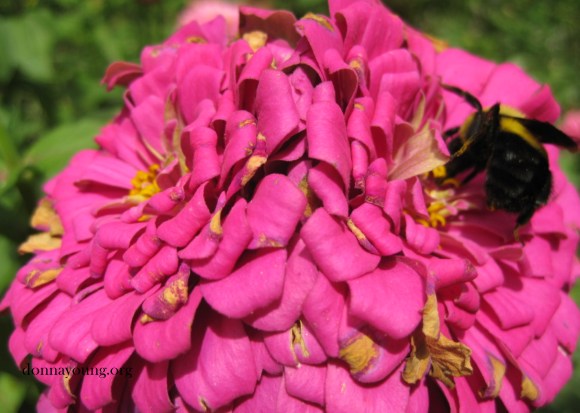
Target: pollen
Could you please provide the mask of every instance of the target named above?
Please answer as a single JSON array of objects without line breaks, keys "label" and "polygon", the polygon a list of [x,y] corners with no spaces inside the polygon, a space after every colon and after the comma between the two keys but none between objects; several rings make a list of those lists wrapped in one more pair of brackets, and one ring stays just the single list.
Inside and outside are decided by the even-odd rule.
[{"label": "pollen", "polygon": [[350,367],[350,371],[353,375],[364,371],[368,369],[374,359],[378,358],[378,354],[375,342],[368,336],[364,334],[361,334],[352,339],[343,347],[339,350],[339,357],[347,363]]},{"label": "pollen", "polygon": [[129,191],[129,196],[139,201],[147,200],[160,191],[156,178],[159,171],[159,164],[154,164],[149,167],[148,171],[137,171],[136,175],[131,181],[133,188]]}]

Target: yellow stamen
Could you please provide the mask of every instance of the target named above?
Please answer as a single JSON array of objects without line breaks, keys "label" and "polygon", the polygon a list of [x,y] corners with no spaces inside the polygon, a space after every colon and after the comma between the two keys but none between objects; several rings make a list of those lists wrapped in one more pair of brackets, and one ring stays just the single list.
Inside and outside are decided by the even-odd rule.
[{"label": "yellow stamen", "polygon": [[150,166],[148,171],[137,171],[136,176],[130,181],[133,187],[128,195],[137,201],[143,201],[148,199],[160,191],[160,189],[157,183],[156,178],[159,171],[159,164],[154,164]]},{"label": "yellow stamen", "polygon": [[432,170],[433,176],[436,178],[442,178],[446,176],[447,175],[446,168],[444,165],[441,165]]}]

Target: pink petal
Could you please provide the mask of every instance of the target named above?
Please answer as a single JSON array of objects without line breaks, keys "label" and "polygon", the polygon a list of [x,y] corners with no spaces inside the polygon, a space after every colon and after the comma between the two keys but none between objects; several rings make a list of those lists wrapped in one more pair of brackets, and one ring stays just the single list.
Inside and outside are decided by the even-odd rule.
[{"label": "pink petal", "polygon": [[[195,110],[197,106],[202,100],[207,99],[213,102],[217,102],[220,90],[220,85],[224,76],[223,71],[217,69],[203,64],[196,64],[189,67],[182,78],[178,81],[177,90],[180,92],[177,99],[179,108],[187,124],[191,122],[195,119]],[[217,56],[220,52],[212,51],[216,54],[207,54],[210,56]]]},{"label": "pink petal", "polygon": [[128,265],[132,267],[139,267],[143,266],[158,252],[162,245],[162,243],[157,236],[156,232],[157,228],[155,219],[151,219],[148,223],[145,232],[139,236],[135,242],[127,248],[123,255],[123,261]]},{"label": "pink petal", "polygon": [[212,179],[220,174],[220,164],[217,151],[217,142],[218,138],[216,132],[212,129],[208,127],[199,127],[190,131],[189,135],[191,147],[193,151],[190,167],[192,176],[189,186],[193,189],[197,188],[202,183]]},{"label": "pink petal", "polygon": [[297,367],[285,367],[284,372],[284,378],[286,391],[289,395],[308,402],[315,403],[322,406],[324,405],[325,396],[326,366],[304,364]]},{"label": "pink petal", "polygon": [[[390,262],[363,276],[348,282],[350,290],[350,310],[353,315],[367,322],[371,325],[395,339],[408,337],[421,321],[422,317],[422,311],[425,301],[425,287],[422,277],[406,265],[395,261]],[[397,317],[393,317],[390,311],[384,309],[399,309]]]},{"label": "pink petal", "polygon": [[300,189],[293,184],[287,177],[277,174],[267,176],[260,182],[252,199],[247,205],[247,219],[254,236],[248,248],[271,247],[282,247],[286,246],[303,214],[306,204],[306,198]]},{"label": "pink petal", "polygon": [[356,226],[364,235],[376,250],[383,256],[389,256],[400,252],[402,248],[402,242],[401,238],[392,233],[390,221],[385,216],[381,208],[375,205],[368,203],[363,203],[361,206],[353,210],[350,217]]},{"label": "pink petal", "polygon": [[186,402],[190,405],[199,410],[211,409],[212,411],[226,405],[239,397],[253,393],[258,378],[255,371],[252,349],[241,322],[206,311],[197,318],[192,330],[205,332],[194,336],[191,350],[184,355],[176,359],[172,364],[173,375],[177,389]]},{"label": "pink petal", "polygon": [[92,325],[94,321],[100,314],[100,310],[105,306],[110,303],[110,299],[106,295],[104,289],[100,289],[86,298],[76,305],[71,305],[70,309],[62,315],[52,328],[48,337],[50,345],[61,353],[81,363],[85,362],[88,357],[99,345],[92,336]]},{"label": "pink petal", "polygon": [[265,334],[264,341],[269,352],[275,361],[286,366],[297,366],[302,363],[307,364],[319,364],[326,361],[327,357],[319,342],[308,327],[306,323],[300,322],[292,328],[299,329],[299,339],[297,339],[296,332],[291,329],[276,333]]},{"label": "pink petal", "polygon": [[343,281],[356,278],[376,268],[380,260],[379,256],[371,254],[361,248],[354,234],[347,230],[346,226],[329,215],[323,208],[318,208],[308,220],[301,230],[301,236],[317,265],[331,281]]},{"label": "pink petal", "polygon": [[104,287],[108,297],[115,299],[135,289],[131,285],[132,277],[129,271],[129,266],[122,261],[117,259],[112,259],[108,265],[104,277]]},{"label": "pink petal", "polygon": [[[108,374],[104,377],[97,375],[84,375],[83,382],[80,391],[80,400],[83,405],[90,410],[95,410],[103,407],[111,403],[119,398],[121,389],[124,387],[115,386],[113,382],[116,381],[128,380],[127,376],[120,374],[118,376],[113,374]],[[112,372],[108,369],[117,368],[119,371],[132,354],[134,350],[130,342],[99,350],[91,360],[90,367],[99,371],[107,371]]]},{"label": "pink petal", "polygon": [[199,230],[204,226],[211,216],[204,197],[204,193],[206,185],[201,185],[195,192],[193,196],[187,203],[180,212],[172,218],[162,223],[159,227],[157,232],[160,239],[173,246],[180,247],[187,245]]},{"label": "pink petal", "polygon": [[288,76],[281,71],[268,69],[263,72],[260,79],[256,93],[256,99],[255,106],[258,122],[257,127],[259,132],[263,134],[266,138],[266,153],[270,156],[289,136],[297,131],[299,120],[299,115],[295,105]]},{"label": "pink petal", "polygon": [[158,289],[149,290],[146,294],[141,294],[134,291],[114,300],[104,307],[99,312],[99,317],[95,318],[92,325],[92,336],[97,343],[102,346],[112,346],[123,342],[132,338],[132,327],[134,316],[144,300]]},{"label": "pink petal", "polygon": [[254,327],[263,331],[268,331],[285,330],[291,327],[299,318],[304,300],[312,288],[318,276],[318,273],[303,242],[299,240],[293,248],[286,264],[284,286],[282,296],[279,302],[275,302],[267,308],[260,310],[249,316],[249,320],[245,320]]},{"label": "pink petal", "polygon": [[50,302],[50,311],[39,311],[29,322],[26,328],[26,336],[24,342],[24,346],[27,352],[34,356],[43,358],[47,360],[54,361],[58,353],[53,349],[48,341],[48,336],[56,321],[70,308],[71,302],[71,298],[66,294],[61,294],[56,295]]},{"label": "pink petal", "polygon": [[345,218],[348,214],[348,204],[341,179],[336,170],[330,165],[326,163],[319,163],[318,165],[310,169],[308,173],[308,184],[317,196],[322,202],[325,209],[329,214]]},{"label": "pink petal", "polygon": [[178,269],[178,260],[176,248],[164,245],[155,256],[150,259],[134,276],[130,283],[138,292],[143,293],[148,291],[158,283],[164,280],[171,275],[175,274]]},{"label": "pink petal", "polygon": [[345,284],[331,284],[329,280],[321,274],[317,278],[313,287],[306,299],[303,306],[303,312],[304,318],[308,321],[310,328],[324,349],[325,353],[332,357],[338,357],[339,353],[339,349],[338,332],[341,319],[344,311],[347,291]]},{"label": "pink petal", "polygon": [[391,49],[399,48],[403,41],[403,24],[400,18],[389,11],[385,8],[377,6],[375,2],[365,2],[337,1],[335,0],[330,2],[331,15],[338,13],[336,16],[337,24],[345,34],[344,38],[345,49],[348,50],[357,45],[361,45],[364,49],[368,51],[369,60]]},{"label": "pink petal", "polygon": [[279,389],[277,401],[277,412],[292,413],[323,413],[326,411],[319,406],[311,404],[297,398],[292,397],[287,391],[283,383]]},{"label": "pink petal", "polygon": [[440,239],[439,232],[432,228],[423,226],[422,224],[416,222],[413,218],[406,214],[404,215],[405,221],[405,234],[407,242],[415,251],[421,254],[431,254],[439,245]]},{"label": "pink petal", "polygon": [[342,412],[359,413],[405,412],[409,399],[410,388],[402,381],[401,374],[403,365],[390,376],[381,383],[371,387],[365,387],[353,380],[348,371],[341,366],[331,363],[327,367],[326,390],[325,394],[326,400],[326,411],[329,413],[338,413]]},{"label": "pink petal", "polygon": [[187,351],[191,348],[192,333],[192,321],[202,298],[198,288],[194,288],[186,304],[178,310],[174,316],[167,320],[161,321],[152,321],[144,324],[141,320],[137,320],[133,333],[133,340],[137,353],[147,361],[154,363],[166,360],[170,360]]},{"label": "pink petal", "polygon": [[133,63],[120,61],[118,62],[114,62],[107,67],[102,83],[106,84],[108,91],[112,90],[114,86],[118,85],[127,86],[135,79],[142,75],[142,68],[138,65]]},{"label": "pink petal", "polygon": [[222,162],[220,181],[220,188],[224,183],[234,166],[243,159],[247,158],[249,153],[251,153],[256,143],[257,130],[255,118],[251,113],[244,111],[236,111],[228,118],[226,127],[225,138],[226,139]]},{"label": "pink petal", "polygon": [[269,413],[276,412],[276,406],[278,395],[280,388],[283,384],[281,377],[272,377],[267,375],[263,375],[256,387],[254,394],[249,397],[242,400],[234,409],[234,413]]},{"label": "pink petal", "polygon": [[17,326],[10,336],[8,343],[8,349],[10,353],[15,361],[17,366],[21,367],[26,359],[28,357],[29,353],[25,345],[26,333],[22,328],[18,327]]},{"label": "pink petal", "polygon": [[158,362],[156,363],[145,363],[140,371],[137,375],[131,394],[137,408],[144,413],[170,413],[174,411],[174,407],[172,404],[168,394],[168,362]]},{"label": "pink petal", "polygon": [[352,164],[350,157],[350,149],[347,137],[345,121],[344,116],[340,108],[334,101],[334,96],[327,96],[334,94],[331,83],[325,82],[317,86],[314,92],[314,101],[308,112],[306,123],[307,129],[308,153],[311,158],[320,160],[328,163],[334,167],[340,175],[345,189],[349,187]]},{"label": "pink petal", "polygon": [[558,351],[556,360],[554,362],[544,380],[544,391],[546,399],[546,403],[551,403],[564,386],[572,378],[573,372],[573,365],[569,356]]},{"label": "pink petal", "polygon": [[[229,275],[252,238],[252,232],[247,221],[246,214],[247,202],[243,199],[239,199],[232,208],[223,225],[223,234],[217,250],[213,256],[206,259],[194,260],[191,261],[191,269],[200,276],[206,279],[219,279]],[[194,257],[194,253],[190,248],[191,244],[179,253],[180,258],[186,259]]]},{"label": "pink petal", "polygon": [[550,327],[554,332],[557,337],[559,342],[568,352],[572,353],[575,349],[579,334],[580,334],[580,311],[572,299],[568,297],[565,293],[561,292],[561,303],[553,317]]},{"label": "pink petal", "polygon": [[252,253],[247,252],[237,268],[228,277],[215,281],[203,281],[200,286],[204,299],[215,309],[226,316],[234,318],[242,318],[251,314],[258,309],[266,307],[281,297],[283,288],[286,259],[286,251],[281,249],[276,250],[264,249]]}]

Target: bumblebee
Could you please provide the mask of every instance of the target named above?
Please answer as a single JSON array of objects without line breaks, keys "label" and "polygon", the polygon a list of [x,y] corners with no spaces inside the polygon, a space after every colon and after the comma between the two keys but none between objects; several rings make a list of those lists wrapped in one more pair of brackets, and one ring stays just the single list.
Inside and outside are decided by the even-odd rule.
[{"label": "bumblebee", "polygon": [[492,210],[501,209],[518,215],[516,221],[516,229],[527,223],[538,209],[546,204],[552,189],[552,176],[544,143],[554,144],[573,151],[578,147],[571,138],[549,123],[527,118],[516,110],[497,103],[485,110],[479,101],[472,95],[454,86],[441,85],[447,90],[464,98],[476,111],[467,118],[461,126],[444,132],[451,157],[447,163],[433,172],[437,182],[442,184],[465,172],[467,173],[460,183],[467,183],[481,172],[486,171],[485,188],[487,207]]}]

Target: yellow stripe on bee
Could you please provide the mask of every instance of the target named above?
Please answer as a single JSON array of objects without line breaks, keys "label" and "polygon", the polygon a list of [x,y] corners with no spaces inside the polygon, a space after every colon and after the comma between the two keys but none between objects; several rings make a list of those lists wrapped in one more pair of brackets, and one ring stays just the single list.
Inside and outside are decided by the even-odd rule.
[{"label": "yellow stripe on bee", "polygon": [[531,146],[540,152],[544,154],[546,153],[544,148],[540,142],[529,132],[530,131],[516,119],[504,117],[500,117],[500,127],[501,131],[511,133],[518,136],[525,141]]}]

